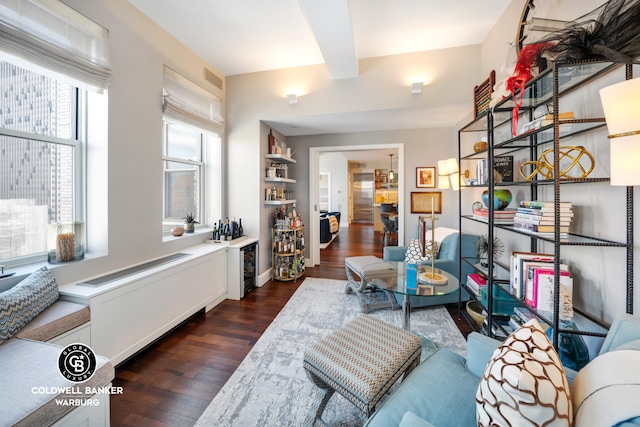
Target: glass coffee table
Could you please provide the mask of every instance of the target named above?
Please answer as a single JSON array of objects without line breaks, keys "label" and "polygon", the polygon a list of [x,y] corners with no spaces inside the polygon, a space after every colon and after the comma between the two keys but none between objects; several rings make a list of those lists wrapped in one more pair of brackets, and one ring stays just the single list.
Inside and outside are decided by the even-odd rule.
[{"label": "glass coffee table", "polygon": [[403,328],[406,330],[411,330],[410,318],[411,312],[411,302],[410,297],[415,296],[426,298],[450,294],[459,290],[459,282],[456,277],[445,271],[436,268],[435,272],[446,279],[446,283],[434,283],[430,282],[431,264],[416,264],[416,282],[415,287],[408,286],[407,281],[407,268],[409,264],[405,262],[387,261],[382,261],[363,268],[362,277],[368,284],[377,289],[387,291],[394,294],[403,295],[402,305],[403,315]]}]

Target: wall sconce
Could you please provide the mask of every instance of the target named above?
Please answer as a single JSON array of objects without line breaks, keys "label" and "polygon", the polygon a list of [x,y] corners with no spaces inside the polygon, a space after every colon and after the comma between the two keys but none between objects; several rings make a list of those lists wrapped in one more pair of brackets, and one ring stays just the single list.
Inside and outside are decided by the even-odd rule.
[{"label": "wall sconce", "polygon": [[466,185],[465,178],[469,178],[469,171],[466,169],[461,178],[457,160],[454,158],[450,158],[446,160],[438,160],[438,189],[446,189],[450,188],[449,181],[451,182],[451,188],[455,191],[459,191],[461,184]]},{"label": "wall sconce", "polygon": [[423,82],[413,82],[411,85],[411,93],[414,94],[421,94],[423,89]]},{"label": "wall sconce", "polygon": [[289,104],[296,104],[298,103],[298,99],[297,95],[292,93],[293,94],[287,94],[286,96],[289,102]]},{"label": "wall sconce", "polygon": [[632,186],[640,184],[640,174],[638,170],[640,163],[640,78],[635,78],[600,89],[600,94],[608,129],[610,142],[610,184],[617,186]]}]

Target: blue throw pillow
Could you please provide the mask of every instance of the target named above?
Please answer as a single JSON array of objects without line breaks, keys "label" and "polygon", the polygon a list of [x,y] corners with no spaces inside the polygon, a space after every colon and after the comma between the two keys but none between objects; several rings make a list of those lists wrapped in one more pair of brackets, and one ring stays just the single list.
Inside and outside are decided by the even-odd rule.
[{"label": "blue throw pillow", "polygon": [[36,271],[7,291],[0,293],[0,344],[15,335],[25,326],[40,313],[55,302],[59,296],[59,292],[57,282],[45,266]]}]

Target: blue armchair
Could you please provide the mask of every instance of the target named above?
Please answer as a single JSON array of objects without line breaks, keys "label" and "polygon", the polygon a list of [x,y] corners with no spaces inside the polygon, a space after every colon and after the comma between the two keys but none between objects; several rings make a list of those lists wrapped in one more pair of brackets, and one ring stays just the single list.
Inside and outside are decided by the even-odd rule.
[{"label": "blue armchair", "polygon": [[[465,283],[468,274],[473,273],[473,269],[468,263],[462,262],[462,273],[460,273],[460,234],[456,232],[444,238],[440,244],[440,249],[434,262],[435,267],[443,270],[453,275],[459,279],[461,283]],[[410,303],[412,308],[446,304],[451,303],[458,302],[458,294],[454,293],[450,295],[422,297],[412,295]],[[383,259],[386,261],[404,261],[408,246],[388,246],[383,248]],[[475,257],[477,253],[476,247],[476,243],[478,236],[466,233],[462,233],[462,254],[466,257]],[[462,287],[462,301],[467,301],[470,297],[466,290]],[[397,301],[401,306],[403,296],[401,295],[395,295]]]},{"label": "blue armchair", "polygon": [[[442,427],[457,426],[476,426],[476,392],[485,368],[490,360],[494,350],[499,346],[501,342],[475,332],[469,335],[467,343],[467,357],[465,358],[447,349],[439,349],[416,368],[411,373],[365,423],[365,427],[377,427],[398,426],[405,427],[432,426]],[[640,317],[624,314],[615,319],[599,352],[598,357],[616,350],[640,350]],[[631,408],[627,408],[620,417],[625,421],[617,425],[628,427],[640,425],[640,418],[637,404]],[[602,412],[615,411],[605,393],[596,395],[592,398],[597,399],[595,405],[602,408]],[[637,369],[636,362],[632,359],[623,366],[617,367],[623,374]],[[637,398],[639,386],[632,388],[624,388],[624,392],[631,395],[632,400]],[[618,386],[614,380],[600,380],[605,390]],[[570,383],[575,379],[576,372],[564,368]],[[582,375],[592,376],[593,371],[586,370]],[[608,388],[606,381],[611,381]]]}]

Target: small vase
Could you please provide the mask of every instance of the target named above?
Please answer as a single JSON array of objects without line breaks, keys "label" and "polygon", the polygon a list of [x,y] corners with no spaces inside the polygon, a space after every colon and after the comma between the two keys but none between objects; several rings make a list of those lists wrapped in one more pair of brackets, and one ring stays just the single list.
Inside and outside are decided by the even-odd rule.
[{"label": "small vase", "polygon": [[188,233],[194,233],[195,228],[195,224],[193,223],[185,223],[185,232]]}]

